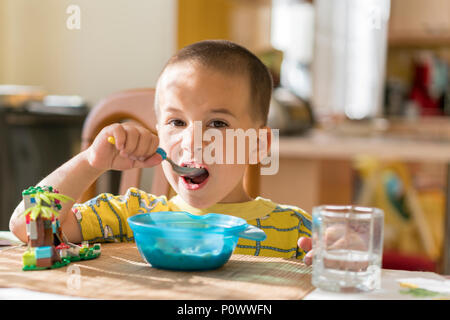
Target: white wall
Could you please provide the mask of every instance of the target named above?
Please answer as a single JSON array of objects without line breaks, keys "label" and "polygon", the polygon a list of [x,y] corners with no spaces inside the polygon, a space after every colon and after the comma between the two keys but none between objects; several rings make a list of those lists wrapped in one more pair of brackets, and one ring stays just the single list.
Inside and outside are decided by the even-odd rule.
[{"label": "white wall", "polygon": [[0,0],[0,84],[4,83],[3,82],[4,72],[4,51],[5,39],[4,35],[6,31],[6,28],[4,15],[5,9],[4,11],[5,4],[5,0]]},{"label": "white wall", "polygon": [[[155,86],[157,78],[164,64],[176,50],[176,0],[40,0],[36,1],[24,0],[0,0],[0,83],[32,85],[40,85],[50,94],[77,94],[86,98],[89,103],[93,104],[106,95],[123,89]],[[81,10],[81,30],[70,30],[65,26],[69,15],[65,11],[70,4],[78,5]]]}]

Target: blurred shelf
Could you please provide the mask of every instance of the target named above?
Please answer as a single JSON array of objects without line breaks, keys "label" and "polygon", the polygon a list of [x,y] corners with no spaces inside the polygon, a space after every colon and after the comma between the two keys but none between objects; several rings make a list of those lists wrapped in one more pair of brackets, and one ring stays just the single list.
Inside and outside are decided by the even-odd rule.
[{"label": "blurred shelf", "polygon": [[336,130],[329,130],[327,131],[315,129],[307,135],[299,137],[280,137],[279,152],[281,158],[313,158],[351,160],[362,155],[374,156],[381,160],[392,160],[415,162],[423,162],[450,163],[450,140],[444,139],[440,140],[434,139],[421,139],[418,135],[412,134],[384,134],[376,133],[372,135],[362,135],[358,136],[343,133]]},{"label": "blurred shelf", "polygon": [[409,47],[413,48],[417,47],[421,48],[422,47],[443,47],[450,46],[450,33],[449,35],[437,36],[389,36],[388,43],[389,47]]}]

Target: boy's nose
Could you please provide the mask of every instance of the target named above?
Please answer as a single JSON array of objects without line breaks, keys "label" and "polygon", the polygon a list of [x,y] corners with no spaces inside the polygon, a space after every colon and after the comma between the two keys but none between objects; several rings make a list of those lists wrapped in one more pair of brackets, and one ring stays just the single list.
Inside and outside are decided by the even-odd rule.
[{"label": "boy's nose", "polygon": [[197,125],[190,126],[184,130],[181,143],[181,147],[184,152],[188,153],[189,157],[197,159],[199,157],[199,153],[202,149],[202,127],[197,124]]}]

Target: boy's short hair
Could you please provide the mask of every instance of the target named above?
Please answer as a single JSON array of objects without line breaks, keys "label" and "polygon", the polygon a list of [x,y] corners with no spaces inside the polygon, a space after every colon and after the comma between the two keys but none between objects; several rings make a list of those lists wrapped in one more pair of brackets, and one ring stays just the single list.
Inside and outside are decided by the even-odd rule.
[{"label": "boy's short hair", "polygon": [[271,74],[268,69],[258,57],[247,49],[235,43],[225,40],[205,40],[188,45],[177,52],[166,64],[163,71],[169,66],[180,62],[189,61],[197,62],[206,67],[210,67],[222,72],[233,75],[238,75],[243,73],[243,71],[247,73],[249,80],[250,94],[252,113],[266,126],[273,86],[273,82]]}]

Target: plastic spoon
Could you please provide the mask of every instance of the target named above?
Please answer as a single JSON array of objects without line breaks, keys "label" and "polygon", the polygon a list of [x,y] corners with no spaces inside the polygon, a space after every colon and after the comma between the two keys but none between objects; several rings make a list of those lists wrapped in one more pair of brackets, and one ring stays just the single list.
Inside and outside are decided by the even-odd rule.
[{"label": "plastic spoon", "polygon": [[[194,177],[198,176],[206,172],[207,171],[203,168],[198,168],[184,167],[180,166],[175,163],[169,158],[168,158],[166,153],[162,148],[158,147],[156,151],[156,153],[160,154],[163,160],[165,160],[169,162],[176,173],[183,176]],[[115,145],[115,140],[113,136],[109,136],[107,140],[109,143]]]}]

